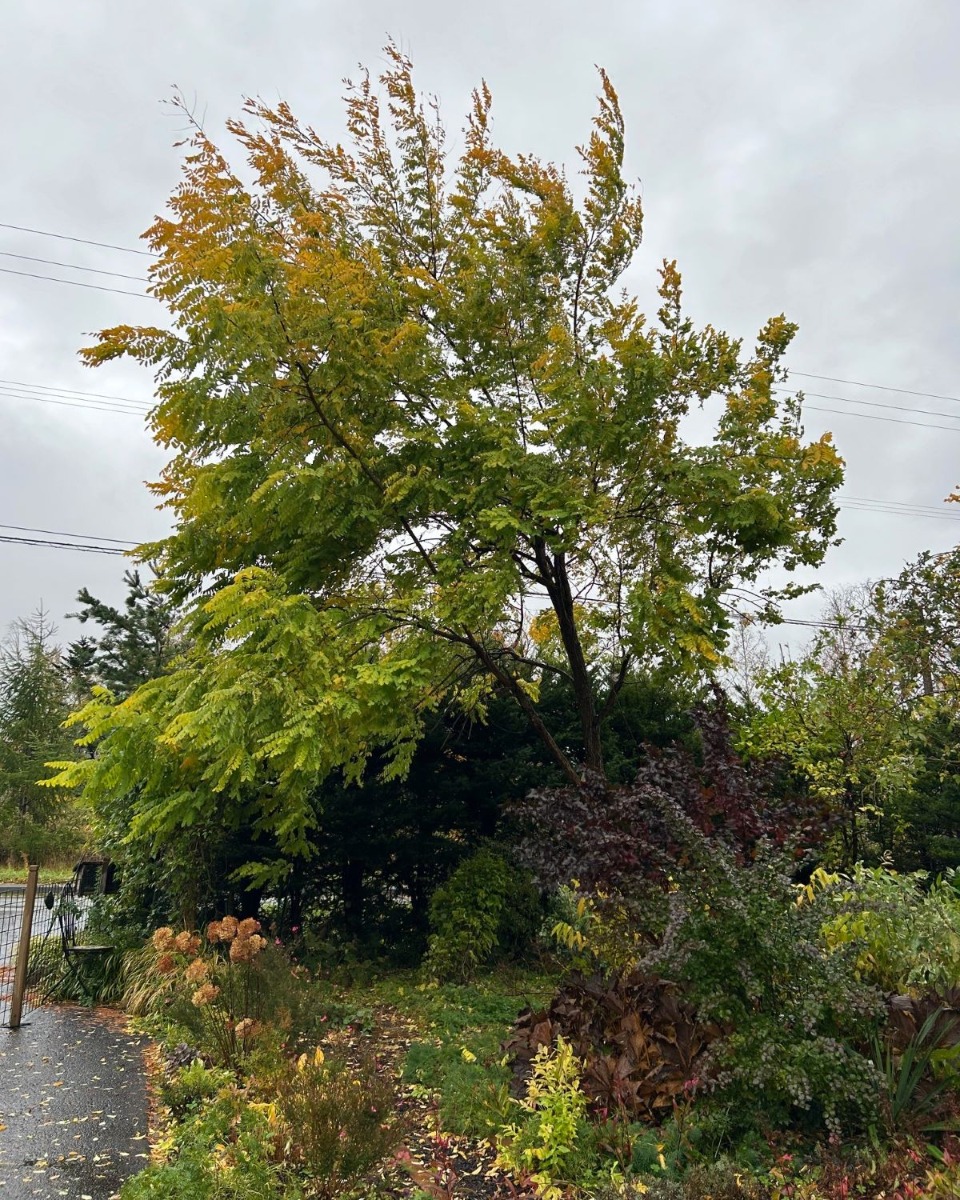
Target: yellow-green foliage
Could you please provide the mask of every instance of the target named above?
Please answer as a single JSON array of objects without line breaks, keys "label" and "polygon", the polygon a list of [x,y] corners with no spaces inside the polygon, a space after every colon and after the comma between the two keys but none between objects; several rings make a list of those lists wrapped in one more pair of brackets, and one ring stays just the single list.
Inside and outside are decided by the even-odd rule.
[{"label": "yellow-green foliage", "polygon": [[[289,857],[309,853],[317,782],[338,769],[356,781],[371,755],[402,776],[430,713],[446,703],[483,717],[485,698],[498,689],[524,710],[567,780],[580,783],[565,730],[538,695],[546,674],[570,676],[578,695],[584,736],[599,766],[597,681],[645,659],[691,671],[720,658],[730,623],[722,590],[775,565],[817,564],[832,541],[842,464],[827,435],[805,444],[798,398],[783,395],[784,355],[797,328],[781,315],[767,320],[750,350],[709,324],[698,330],[684,312],[677,264],[662,265],[657,313],[649,320],[619,284],[642,238],[642,205],[625,164],[625,128],[614,86],[601,72],[598,111],[579,149],[583,186],[531,154],[510,155],[494,143],[489,90],[479,87],[453,153],[433,103],[418,96],[408,58],[389,44],[380,84],[365,75],[347,87],[346,127],[328,138],[281,103],[250,102],[228,129],[242,163],[236,166],[203,130],[195,129],[169,209],[150,229],[151,292],[168,310],[159,326],[107,328],[83,355],[90,366],[131,357],[159,379],[151,428],[167,459],[157,491],[175,524],[171,537],[141,550],[159,569],[173,599],[192,599],[185,623],[190,642],[170,671],[120,702],[102,691],[78,717],[97,755],[62,769],[55,786],[80,788],[99,814],[130,816],[130,839],[147,854],[213,815],[226,827],[255,817],[255,833]],[[528,593],[548,596],[563,637],[527,636]],[[713,438],[688,437],[685,416],[710,403]],[[576,607],[572,599],[586,585],[601,604]],[[256,877],[282,874],[287,864],[272,857]]]},{"label": "yellow-green foliage", "polygon": [[888,991],[921,993],[932,989],[942,991],[960,984],[960,899],[949,877],[930,882],[923,872],[903,874],[881,868],[857,867],[850,876],[831,875],[819,870],[801,896],[804,901],[814,900],[827,913],[822,934],[831,948],[850,945],[856,947],[856,967],[861,976]]},{"label": "yellow-green foliage", "polygon": [[554,1048],[544,1046],[537,1052],[525,1098],[516,1102],[519,1118],[503,1128],[500,1135],[497,1163],[518,1177],[527,1177],[535,1184],[543,1200],[559,1200],[570,1188],[598,1181],[598,1162],[587,1119],[587,1098],[580,1085],[581,1064],[567,1041],[559,1037]]},{"label": "yellow-green foliage", "polygon": [[573,967],[586,971],[596,970],[613,971],[632,969],[643,954],[646,943],[635,912],[628,904],[601,891],[591,895],[580,891],[575,880],[571,887],[560,888],[559,901],[565,912],[550,928],[553,939],[569,954]]}]

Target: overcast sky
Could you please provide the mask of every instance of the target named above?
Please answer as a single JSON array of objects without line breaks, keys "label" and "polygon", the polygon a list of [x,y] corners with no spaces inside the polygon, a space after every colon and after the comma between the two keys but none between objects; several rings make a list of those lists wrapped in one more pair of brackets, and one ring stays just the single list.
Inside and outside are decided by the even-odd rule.
[{"label": "overcast sky", "polygon": [[[287,99],[297,113],[331,136],[342,130],[341,80],[362,62],[377,70],[388,34],[413,56],[421,87],[440,95],[449,128],[459,129],[471,89],[483,76],[494,93],[495,133],[505,146],[569,164],[594,112],[595,63],[605,65],[619,92],[627,124],[628,170],[642,181],[647,232],[628,284],[648,302],[661,258],[678,258],[691,316],[750,339],[767,316],[784,311],[801,326],[789,360],[793,370],[944,396],[943,400],[797,377],[808,394],[807,433],[831,429],[848,464],[844,496],[857,499],[840,514],[844,544],[832,552],[818,578],[828,586],[889,575],[920,550],[953,547],[960,510],[940,503],[960,478],[960,375],[958,236],[960,181],[960,4],[955,0],[808,0],[791,6],[762,0],[491,0],[471,6],[448,1],[195,0],[49,0],[3,6],[0,17],[5,117],[0,138],[0,222],[132,248],[177,182],[181,123],[163,102],[179,85],[216,138],[245,95]],[[0,228],[0,524],[115,539],[147,540],[166,529],[143,482],[156,477],[163,460],[137,414],[94,409],[84,390],[149,403],[152,380],[132,364],[85,371],[76,359],[88,333],[106,325],[160,320],[153,300],[11,274],[19,270],[139,293],[141,282],[12,257],[17,254],[140,277],[149,261],[142,256]],[[120,599],[123,559],[0,542],[0,626],[44,604],[67,637],[78,636],[80,626],[63,620],[82,585],[109,599]],[[876,501],[942,508],[940,517],[886,512]],[[805,598],[791,610],[796,617],[816,613],[819,601]]]}]

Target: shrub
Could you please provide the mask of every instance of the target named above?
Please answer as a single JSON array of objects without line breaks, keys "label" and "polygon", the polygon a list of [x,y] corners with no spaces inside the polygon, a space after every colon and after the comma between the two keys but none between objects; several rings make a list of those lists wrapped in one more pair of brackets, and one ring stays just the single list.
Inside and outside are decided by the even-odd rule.
[{"label": "shrub", "polygon": [[569,1044],[560,1036],[553,1048],[542,1046],[535,1056],[525,1098],[514,1102],[519,1119],[503,1127],[498,1145],[497,1165],[534,1184],[543,1200],[559,1200],[569,1188],[593,1186],[601,1181],[602,1175],[596,1141],[587,1119],[587,1098],[580,1085],[580,1063]]},{"label": "shrub", "polygon": [[432,896],[429,914],[432,931],[424,964],[429,975],[440,980],[467,981],[481,965],[498,956],[519,956],[528,951],[543,917],[539,896],[528,875],[511,864],[493,849],[486,847],[464,860],[452,875]]},{"label": "shrub", "polygon": [[222,1089],[233,1081],[233,1076],[222,1070],[208,1068],[201,1059],[197,1058],[185,1066],[175,1071],[161,1082],[160,1089],[161,1100],[166,1104],[175,1120],[181,1121],[190,1111],[197,1109],[204,1100],[212,1099]]},{"label": "shrub", "polygon": [[310,1008],[308,991],[301,970],[290,963],[280,948],[270,944],[260,933],[259,923],[251,918],[241,921],[229,916],[208,925],[205,938],[186,930],[176,934],[167,926],[156,931],[141,958],[134,960],[127,995],[146,1011],[161,1012],[189,1033],[197,1047],[216,1064],[236,1069],[267,1030],[283,1029],[293,1037],[313,1034],[323,1014]]},{"label": "shrub", "polygon": [[728,1031],[711,1049],[710,1083],[730,1091],[744,1107],[786,1120],[801,1113],[814,1124],[823,1122],[835,1132],[842,1122],[859,1126],[876,1120],[882,1081],[874,1064],[855,1047],[867,1044],[884,1010],[878,990],[856,979],[850,950],[828,951],[820,936],[821,915],[811,905],[799,904],[788,861],[774,852],[760,852],[753,863],[739,866],[732,855],[714,844],[698,853],[681,886],[671,894],[671,918],[661,947],[650,958],[650,964],[684,984],[702,1019],[716,1022]]},{"label": "shrub", "polygon": [[630,972],[650,948],[653,930],[663,926],[667,914],[663,889],[650,885],[641,886],[641,894],[628,898],[599,891],[592,894],[581,892],[578,881],[558,889],[551,899],[550,935],[559,947],[562,956],[574,970],[587,974],[597,971],[609,973]]},{"label": "shrub", "polygon": [[856,969],[862,976],[887,991],[922,993],[930,991],[942,992],[960,984],[960,898],[948,877],[931,882],[923,872],[902,875],[887,869],[858,866],[849,877],[817,872],[806,897],[815,898],[820,911],[830,913],[823,926],[824,936],[831,947],[852,947],[856,953]]},{"label": "shrub", "polygon": [[233,1200],[302,1200],[302,1191],[296,1183],[288,1180],[274,1161],[273,1137],[266,1114],[246,1103],[240,1093],[235,1090],[199,1108],[197,1113],[176,1129],[169,1161],[152,1164],[126,1181],[120,1193],[121,1200]]},{"label": "shrub", "polygon": [[702,1070],[699,1065],[710,1042],[718,1036],[719,1029],[698,1022],[692,1006],[681,997],[675,984],[634,971],[609,978],[575,976],[565,983],[547,1009],[522,1013],[506,1046],[519,1079],[525,1079],[544,1046],[569,1044],[582,1063],[581,1086],[599,1111],[650,1121],[662,1120]]},{"label": "shrub", "polygon": [[689,862],[689,831],[727,851],[738,863],[750,862],[764,845],[808,849],[820,844],[832,826],[823,801],[787,790],[783,786],[781,765],[775,761],[742,761],[735,751],[725,699],[718,691],[713,706],[701,708],[695,715],[701,753],[698,757],[685,747],[645,747],[646,756],[632,784],[612,787],[602,780],[588,777],[582,786],[533,790],[510,809],[521,827],[520,858],[532,871],[541,887],[555,889],[577,879],[588,892],[604,891],[621,897],[650,896],[650,881],[664,886]]},{"label": "shrub", "polygon": [[312,1194],[331,1199],[342,1195],[399,1145],[404,1132],[393,1083],[378,1070],[375,1062],[363,1061],[355,1071],[342,1062],[327,1061],[320,1050],[285,1063],[272,1084],[273,1100],[266,1105],[277,1132],[277,1150],[284,1162],[298,1166],[311,1183]]}]

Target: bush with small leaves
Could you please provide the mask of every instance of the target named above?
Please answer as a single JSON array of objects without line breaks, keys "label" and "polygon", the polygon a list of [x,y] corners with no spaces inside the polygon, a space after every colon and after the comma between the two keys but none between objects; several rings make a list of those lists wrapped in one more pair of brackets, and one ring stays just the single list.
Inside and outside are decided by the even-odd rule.
[{"label": "bush with small leaves", "polygon": [[247,1103],[238,1089],[223,1092],[210,1102],[203,1103],[173,1130],[172,1144],[165,1161],[154,1163],[126,1181],[120,1194],[122,1200],[238,1200],[304,1200],[304,1190],[275,1162],[274,1137],[266,1114]]},{"label": "bush with small leaves", "polygon": [[362,1061],[356,1069],[343,1062],[326,1059],[321,1049],[284,1063],[268,1088],[271,1098],[263,1105],[276,1135],[276,1152],[288,1166],[296,1167],[310,1183],[311,1195],[332,1199],[345,1194],[400,1144],[405,1130],[393,1083],[372,1060]]},{"label": "bush with small leaves", "polygon": [[759,850],[753,862],[742,864],[714,843],[697,856],[679,887],[670,895],[671,917],[661,946],[649,956],[650,964],[684,984],[702,1019],[715,1022],[727,1031],[708,1052],[703,1082],[727,1092],[740,1105],[776,1122],[824,1124],[832,1131],[876,1123],[883,1081],[875,1065],[862,1051],[885,1012],[879,991],[856,977],[852,952],[828,949],[820,935],[822,916],[810,905],[798,903],[789,860],[771,850]]},{"label": "bush with small leaves", "polygon": [[831,947],[852,947],[856,953],[855,966],[861,976],[887,991],[914,993],[942,992],[960,985],[960,900],[951,875],[931,882],[925,873],[900,874],[894,871],[858,865],[848,877],[817,871],[804,897],[815,901],[825,920],[822,933]]},{"label": "bush with small leaves", "polygon": [[484,847],[465,860],[432,897],[429,914],[432,931],[424,964],[426,972],[435,979],[456,982],[469,980],[479,967],[497,957],[517,956],[527,950],[533,942],[542,919],[542,904],[528,873],[510,863],[492,848]]},{"label": "bush with small leaves", "polygon": [[542,1046],[534,1059],[525,1097],[515,1102],[518,1118],[502,1128],[498,1142],[497,1165],[510,1172],[519,1180],[527,1180],[535,1186],[542,1200],[559,1200],[571,1189],[597,1186],[616,1177],[616,1165],[603,1166],[594,1132],[588,1120],[588,1100],[580,1085],[581,1065],[568,1042],[559,1036],[554,1047]]},{"label": "bush with small leaves", "polygon": [[195,1057],[190,1063],[174,1071],[161,1082],[159,1091],[162,1100],[175,1120],[181,1120],[191,1111],[195,1110],[206,1100],[212,1099],[222,1089],[233,1083],[234,1079],[230,1073],[220,1069],[207,1067],[201,1059]]}]

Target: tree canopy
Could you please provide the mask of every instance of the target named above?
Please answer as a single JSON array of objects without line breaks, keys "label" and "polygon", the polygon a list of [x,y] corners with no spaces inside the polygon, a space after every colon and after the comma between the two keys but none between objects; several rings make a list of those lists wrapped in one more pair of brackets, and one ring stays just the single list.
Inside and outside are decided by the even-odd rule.
[{"label": "tree canopy", "polygon": [[150,679],[162,673],[176,651],[176,639],[172,631],[178,613],[170,600],[143,582],[138,571],[129,569],[124,575],[127,593],[122,610],[95,598],[85,586],[78,594],[80,610],[69,615],[84,624],[91,622],[100,629],[97,634],[83,636],[68,646],[66,664],[77,689],[86,692],[96,683],[104,686],[117,696],[125,696]]},{"label": "tree canopy", "polygon": [[82,836],[82,824],[69,796],[60,789],[50,790],[39,785],[46,762],[69,753],[70,737],[62,725],[70,711],[69,690],[60,648],[55,641],[55,629],[42,609],[29,618],[16,622],[0,646],[0,857],[11,859],[26,855],[33,860],[73,850]]},{"label": "tree canopy", "polygon": [[[625,129],[615,90],[602,71],[599,104],[575,184],[557,166],[495,146],[487,86],[476,90],[457,154],[450,152],[435,101],[418,97],[408,59],[389,45],[381,92],[367,74],[347,88],[347,141],[327,140],[282,104],[248,101],[245,119],[228,124],[247,161],[235,168],[201,127],[190,137],[180,185],[147,236],[157,255],[151,290],[170,310],[170,328],[123,326],[105,330],[84,356],[90,365],[129,355],[156,372],[155,437],[172,455],[155,490],[176,520],[172,536],[144,549],[174,600],[189,602],[192,644],[175,668],[118,703],[103,694],[81,714],[98,756],[66,772],[97,800],[137,787],[136,832],[156,838],[215,803],[237,814],[254,800],[260,821],[294,854],[305,849],[313,789],[332,769],[358,780],[373,753],[391,776],[405,773],[429,712],[451,704],[480,718],[493,691],[513,698],[568,781],[604,774],[603,722],[633,669],[695,670],[719,661],[730,622],[731,592],[749,585],[767,605],[777,596],[758,582],[765,568],[819,564],[833,537],[842,464],[828,437],[804,442],[799,398],[784,394],[782,360],[796,328],[781,315],[768,320],[751,351],[710,325],[698,329],[682,309],[680,275],[671,261],[660,268],[660,311],[649,321],[619,284],[642,239],[640,196],[624,174]],[[540,686],[550,676],[573,693],[580,732],[562,740],[539,706]]]}]

